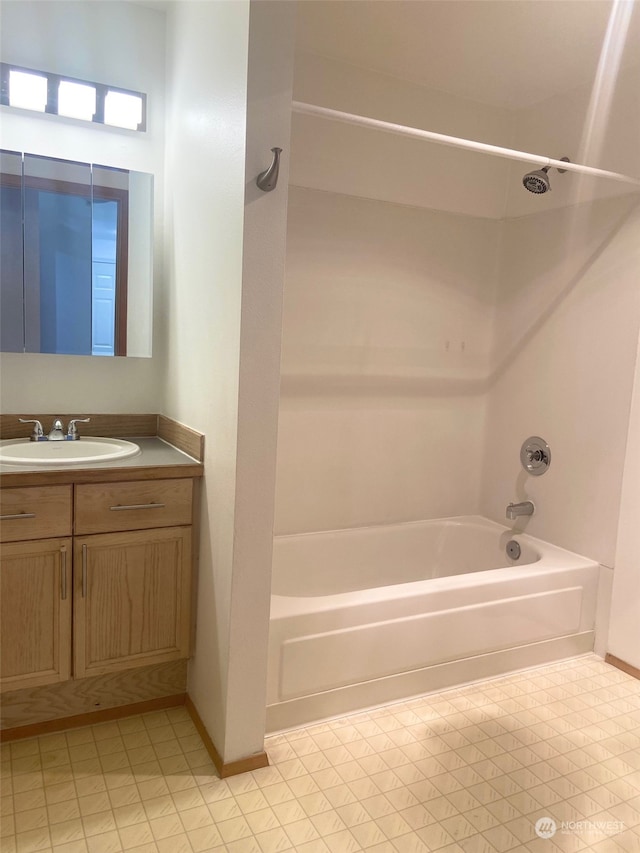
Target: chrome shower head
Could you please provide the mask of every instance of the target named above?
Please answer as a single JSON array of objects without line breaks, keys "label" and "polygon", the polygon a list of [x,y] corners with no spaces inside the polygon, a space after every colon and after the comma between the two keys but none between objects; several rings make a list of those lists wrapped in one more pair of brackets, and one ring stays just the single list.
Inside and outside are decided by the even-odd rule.
[{"label": "chrome shower head", "polygon": [[550,190],[550,182],[547,174],[550,167],[547,166],[542,169],[533,171],[526,174],[523,178],[523,186],[529,191],[536,194],[541,194]]},{"label": "chrome shower head", "polygon": [[[541,194],[551,190],[548,172],[551,166],[546,166],[539,170],[532,171],[526,174],[522,180],[524,187],[529,191],[535,194]],[[570,162],[569,157],[562,157],[561,161]],[[560,174],[564,173],[568,170],[562,169],[557,169]]]}]

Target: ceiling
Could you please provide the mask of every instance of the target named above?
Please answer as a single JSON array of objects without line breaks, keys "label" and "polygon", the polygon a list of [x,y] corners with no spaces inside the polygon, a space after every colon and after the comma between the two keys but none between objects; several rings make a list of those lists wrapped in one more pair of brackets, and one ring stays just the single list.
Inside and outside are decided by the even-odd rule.
[{"label": "ceiling", "polygon": [[618,23],[610,40],[611,57],[618,56],[623,66],[640,62],[640,0],[298,0],[296,50],[318,54],[391,75],[455,95],[509,109],[522,108],[578,86],[593,84],[612,9]]}]

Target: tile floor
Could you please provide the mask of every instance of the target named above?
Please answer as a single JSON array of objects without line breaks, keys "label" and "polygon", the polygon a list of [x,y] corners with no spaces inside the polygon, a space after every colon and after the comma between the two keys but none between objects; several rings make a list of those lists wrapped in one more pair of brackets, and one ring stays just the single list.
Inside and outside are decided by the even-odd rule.
[{"label": "tile floor", "polygon": [[[2,853],[49,851],[60,853],[173,853],[306,851],[409,853],[435,850],[460,853],[587,851],[640,851],[640,683],[591,655],[274,736],[266,741],[271,767],[220,781],[184,708],[170,710],[22,741],[6,746],[2,758]],[[534,825],[544,819],[538,836]]]}]

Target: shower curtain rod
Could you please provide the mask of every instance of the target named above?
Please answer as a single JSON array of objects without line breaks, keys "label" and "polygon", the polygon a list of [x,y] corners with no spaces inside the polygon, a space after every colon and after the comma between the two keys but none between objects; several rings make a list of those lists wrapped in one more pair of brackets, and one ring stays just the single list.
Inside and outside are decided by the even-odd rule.
[{"label": "shower curtain rod", "polygon": [[438,144],[462,148],[496,156],[536,164],[543,167],[547,166],[633,185],[640,187],[640,179],[618,173],[584,165],[470,140],[357,115],[293,100],[292,105],[293,112],[325,118],[341,122],[375,129],[386,132],[425,140]]}]

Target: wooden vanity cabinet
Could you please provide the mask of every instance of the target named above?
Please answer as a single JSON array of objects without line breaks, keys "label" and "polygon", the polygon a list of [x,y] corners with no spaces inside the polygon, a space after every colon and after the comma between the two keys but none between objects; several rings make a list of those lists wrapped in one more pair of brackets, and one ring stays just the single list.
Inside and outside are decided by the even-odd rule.
[{"label": "wooden vanity cabinet", "polygon": [[2,563],[0,574],[1,641],[0,685],[3,691],[125,670],[189,657],[192,556],[192,478],[167,479],[2,489]]}]

